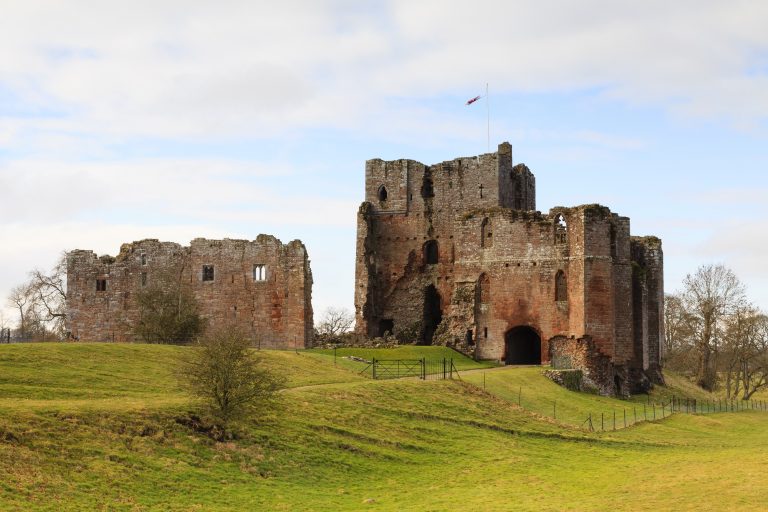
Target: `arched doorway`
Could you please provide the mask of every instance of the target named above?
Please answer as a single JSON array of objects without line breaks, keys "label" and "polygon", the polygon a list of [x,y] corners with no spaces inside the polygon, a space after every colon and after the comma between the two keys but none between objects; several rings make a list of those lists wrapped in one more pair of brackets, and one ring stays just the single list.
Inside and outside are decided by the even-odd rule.
[{"label": "arched doorway", "polygon": [[431,345],[435,331],[442,320],[441,301],[440,295],[434,285],[430,285],[425,288],[424,298],[423,321],[423,329],[422,344],[427,345]]},{"label": "arched doorway", "polygon": [[519,365],[536,365],[541,364],[541,340],[537,332],[529,326],[519,326],[511,329],[505,334],[505,363]]}]

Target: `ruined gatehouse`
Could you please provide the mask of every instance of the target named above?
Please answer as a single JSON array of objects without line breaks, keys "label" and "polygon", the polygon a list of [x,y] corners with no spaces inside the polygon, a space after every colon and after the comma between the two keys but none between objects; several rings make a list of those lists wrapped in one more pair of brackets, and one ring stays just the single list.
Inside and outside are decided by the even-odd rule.
[{"label": "ruined gatehouse", "polygon": [[661,350],[663,339],[663,257],[659,238],[630,236],[630,220],[598,204],[553,208],[546,214],[536,211],[535,177],[524,164],[513,165],[511,144],[503,142],[496,153],[426,165],[412,160],[370,160],[366,162],[365,199],[358,212],[355,300],[357,333],[378,337],[389,331],[404,341],[451,346],[478,359],[495,359],[508,364],[552,364],[557,368],[578,368],[603,394],[622,394],[646,389],[651,382],[661,382]]},{"label": "ruined gatehouse", "polygon": [[254,241],[227,239],[221,240],[195,239],[187,246],[150,239],[123,244],[117,257],[105,256],[98,257],[93,251],[81,250],[70,251],[67,258],[67,302],[69,329],[76,338],[91,341],[137,341],[134,328],[141,315],[138,299],[139,294],[171,271],[192,292],[202,317],[206,319],[209,326],[236,325],[262,348],[292,349],[310,347],[313,330],[313,313],[311,304],[312,276],[307,251],[299,240],[284,244],[274,236],[260,235]]}]

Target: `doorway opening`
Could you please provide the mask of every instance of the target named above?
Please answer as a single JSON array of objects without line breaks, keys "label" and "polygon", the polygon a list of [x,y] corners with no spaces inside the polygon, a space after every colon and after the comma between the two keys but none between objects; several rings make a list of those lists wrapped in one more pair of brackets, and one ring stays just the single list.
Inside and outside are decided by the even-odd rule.
[{"label": "doorway opening", "polygon": [[509,330],[505,335],[505,346],[506,350],[505,361],[506,364],[522,365],[536,365],[541,364],[541,341],[537,332],[529,326],[519,326]]}]

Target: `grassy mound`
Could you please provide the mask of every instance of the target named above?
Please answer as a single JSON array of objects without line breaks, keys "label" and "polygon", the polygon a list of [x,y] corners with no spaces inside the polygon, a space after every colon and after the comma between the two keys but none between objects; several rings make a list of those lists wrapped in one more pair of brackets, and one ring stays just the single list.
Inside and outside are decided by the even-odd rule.
[{"label": "grassy mound", "polygon": [[[292,388],[283,392],[279,409],[238,427],[236,439],[225,443],[209,438],[188,413],[194,404],[180,390],[173,374],[175,358],[185,347],[74,344],[0,346],[0,475],[0,510],[298,510],[575,510],[700,509],[703,503],[718,503],[729,509],[754,510],[764,506],[762,491],[768,483],[765,461],[768,454],[768,414],[755,412],[701,416],[679,415],[615,432],[589,433],[518,408],[514,400],[505,400],[464,381],[372,381],[335,366],[329,356],[287,352],[263,352],[268,365],[289,375]],[[544,386],[535,375],[536,368],[488,370],[485,381],[498,374],[499,388],[528,383],[546,395],[588,402],[607,400],[590,395],[572,396]],[[474,380],[482,371],[461,373],[465,380]]]}]

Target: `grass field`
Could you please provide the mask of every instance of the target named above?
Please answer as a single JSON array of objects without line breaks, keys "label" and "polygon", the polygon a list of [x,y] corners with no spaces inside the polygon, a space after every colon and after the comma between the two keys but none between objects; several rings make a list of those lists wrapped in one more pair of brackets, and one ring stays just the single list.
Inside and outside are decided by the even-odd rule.
[{"label": "grass field", "polygon": [[240,426],[238,439],[222,444],[177,421],[188,417],[195,404],[180,390],[173,371],[178,355],[188,348],[146,345],[31,344],[0,347],[0,510],[466,510],[488,511],[511,510],[758,510],[766,508],[765,488],[768,484],[768,413],[750,412],[697,416],[681,414],[614,432],[588,433],[575,427],[578,417],[555,421],[542,412],[521,409],[500,390],[527,387],[531,400],[573,402],[572,407],[616,407],[627,402],[569,392],[550,383],[533,368],[487,370],[485,391],[472,384],[484,370],[462,373],[463,381],[372,381],[333,364],[332,355],[303,352],[262,352],[266,364],[288,375],[290,388],[285,390],[278,410]]}]

